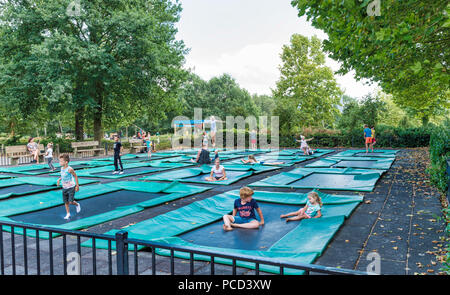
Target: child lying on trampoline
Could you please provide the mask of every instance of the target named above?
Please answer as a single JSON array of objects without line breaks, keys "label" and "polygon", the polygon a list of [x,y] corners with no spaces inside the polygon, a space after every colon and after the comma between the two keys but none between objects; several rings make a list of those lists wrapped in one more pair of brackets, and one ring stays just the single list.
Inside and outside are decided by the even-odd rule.
[{"label": "child lying on trampoline", "polygon": [[212,168],[211,171],[210,176],[205,178],[206,181],[216,181],[227,180],[225,168],[221,165],[220,164],[220,160],[221,159],[217,158],[215,160],[215,164]]},{"label": "child lying on trampoline", "polygon": [[[305,206],[299,210],[297,211],[286,214],[280,216],[280,218],[286,218],[286,222],[297,220],[307,219],[312,218],[319,218],[322,216],[321,212],[322,202],[320,196],[315,192],[310,192],[307,196],[308,200]],[[294,216],[295,217],[290,217],[290,216]]]},{"label": "child lying on trampoline", "polygon": [[[231,231],[234,227],[241,228],[254,229],[259,228],[260,225],[264,225],[264,218],[262,212],[257,203],[254,199],[252,199],[253,194],[253,190],[247,187],[240,188],[240,198],[235,200],[234,204],[234,208],[231,215],[224,215],[223,218],[224,224],[223,229],[227,231]],[[260,221],[256,220],[255,209],[258,214],[260,218]]]},{"label": "child lying on trampoline", "polygon": [[267,165],[278,165],[286,163],[284,162],[269,162],[271,163],[264,161],[257,161],[254,155],[249,155],[247,161],[246,159],[242,159],[242,162],[245,164],[263,164],[265,163]]}]

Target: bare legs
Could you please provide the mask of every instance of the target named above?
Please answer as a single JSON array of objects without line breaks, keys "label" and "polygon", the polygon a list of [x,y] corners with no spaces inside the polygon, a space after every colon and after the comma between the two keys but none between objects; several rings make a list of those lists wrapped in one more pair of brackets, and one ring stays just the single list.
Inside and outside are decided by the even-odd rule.
[{"label": "bare legs", "polygon": [[[308,218],[310,218],[301,210],[293,212],[287,214],[281,215],[280,218],[286,218],[285,222],[300,220]],[[292,216],[294,217],[291,217]]]},{"label": "bare legs", "polygon": [[259,228],[260,223],[256,220],[252,220],[251,222],[240,224],[233,223],[234,221],[234,217],[231,215],[224,215],[223,218],[224,224],[223,226],[224,230],[229,231],[233,230],[233,227],[238,228],[252,229],[256,229]]}]

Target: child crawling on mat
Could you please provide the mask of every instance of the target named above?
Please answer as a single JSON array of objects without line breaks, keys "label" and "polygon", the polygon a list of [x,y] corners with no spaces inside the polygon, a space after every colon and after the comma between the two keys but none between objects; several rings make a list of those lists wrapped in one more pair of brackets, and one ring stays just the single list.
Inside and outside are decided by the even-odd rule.
[{"label": "child crawling on mat", "polygon": [[[223,218],[224,223],[223,228],[227,231],[231,231],[234,227],[238,228],[257,229],[260,225],[264,225],[264,218],[262,212],[257,203],[252,197],[254,193],[253,190],[247,187],[242,187],[240,190],[240,198],[235,200],[234,204],[234,208],[231,215],[224,215]],[[260,221],[256,220],[255,209],[258,214],[260,218]]]},{"label": "child crawling on mat", "polygon": [[[321,212],[322,202],[320,196],[316,193],[318,192],[310,192],[307,196],[308,200],[305,206],[299,210],[297,211],[286,214],[280,216],[280,218],[286,218],[286,222],[297,220],[313,218],[319,218],[322,216]],[[294,216],[295,217],[290,217],[290,216]]]},{"label": "child crawling on mat", "polygon": [[210,176],[205,178],[205,180],[210,181],[216,181],[227,180],[228,178],[227,179],[225,168],[221,165],[220,164],[220,159],[218,158],[215,159],[215,164],[212,168],[211,171]]}]

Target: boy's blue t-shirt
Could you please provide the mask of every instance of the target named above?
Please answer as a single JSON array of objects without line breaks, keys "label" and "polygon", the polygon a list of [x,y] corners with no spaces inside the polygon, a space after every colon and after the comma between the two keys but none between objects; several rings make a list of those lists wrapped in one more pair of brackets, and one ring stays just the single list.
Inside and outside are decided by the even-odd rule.
[{"label": "boy's blue t-shirt", "polygon": [[372,132],[370,128],[366,128],[364,129],[365,137],[371,137],[371,134]]},{"label": "boy's blue t-shirt", "polygon": [[237,215],[243,218],[251,218],[256,219],[255,210],[255,209],[259,208],[259,207],[257,203],[253,198],[250,202],[248,202],[244,205],[241,204],[241,199],[236,199],[234,203],[234,208],[237,209]]}]

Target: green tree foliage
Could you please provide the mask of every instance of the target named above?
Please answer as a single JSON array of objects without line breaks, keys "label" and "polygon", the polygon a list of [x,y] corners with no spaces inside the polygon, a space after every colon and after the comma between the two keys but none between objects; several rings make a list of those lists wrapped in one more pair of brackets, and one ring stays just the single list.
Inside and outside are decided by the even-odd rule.
[{"label": "green tree foliage", "polygon": [[11,112],[16,108],[22,117],[31,121],[36,114],[36,110],[44,108],[49,112],[49,116],[67,109],[74,112],[78,140],[82,133],[85,120],[92,118],[95,138],[99,140],[102,136],[102,129],[104,121],[115,125],[128,124],[139,114],[157,121],[174,103],[180,83],[183,79],[184,73],[181,69],[185,51],[183,43],[175,40],[176,29],[174,25],[178,20],[181,8],[179,4],[168,0],[101,0],[80,1],[78,14],[68,13],[67,9],[72,1],[66,0],[28,1],[14,0],[0,3],[0,98]]},{"label": "green tree foliage", "polygon": [[329,38],[324,41],[324,48],[326,52],[330,53],[330,57],[342,63],[340,73],[347,73],[353,69],[356,73],[356,79],[367,78],[379,82],[385,92],[393,94],[395,103],[415,110],[415,114],[423,119],[424,123],[428,122],[429,118],[435,114],[449,107],[449,63],[450,57],[448,43],[450,39],[450,6],[447,0],[426,1],[416,0],[399,1],[391,0],[381,0],[380,15],[368,15],[367,7],[375,1],[370,0],[358,1],[354,0],[334,1],[310,0],[291,0],[292,5],[299,9],[299,16],[306,15],[313,25],[327,33]]},{"label": "green tree foliage", "polygon": [[363,125],[366,124],[370,126],[374,126],[378,124],[380,120],[389,111],[386,107],[386,102],[382,100],[380,96],[367,95],[360,101],[350,97],[347,97],[344,101],[344,106],[341,117],[338,122],[338,127],[342,129],[347,129],[351,130],[356,129],[362,129]]},{"label": "green tree foliage", "polygon": [[301,35],[295,34],[291,37],[290,44],[283,46],[283,50],[281,55],[282,63],[280,67],[281,76],[273,93],[277,106],[273,114],[280,116],[280,133],[285,134],[298,132],[301,127],[308,126],[332,126],[338,111],[337,106],[340,105],[340,99],[343,94],[336,81],[332,71],[329,67],[325,66],[325,56],[321,49],[321,42],[318,38],[314,36],[310,39]]},{"label": "green tree foliage", "polygon": [[193,119],[194,113],[194,108],[202,108],[202,114],[204,118],[212,115],[219,116],[223,121],[228,116],[241,116],[245,117],[253,115],[254,116],[258,115],[258,108],[252,98],[248,91],[240,87],[234,79],[229,74],[224,74],[218,77],[212,77],[209,81],[205,81],[195,74],[191,74],[187,82],[183,85],[181,94],[179,98],[180,103],[184,105],[183,115]]}]

